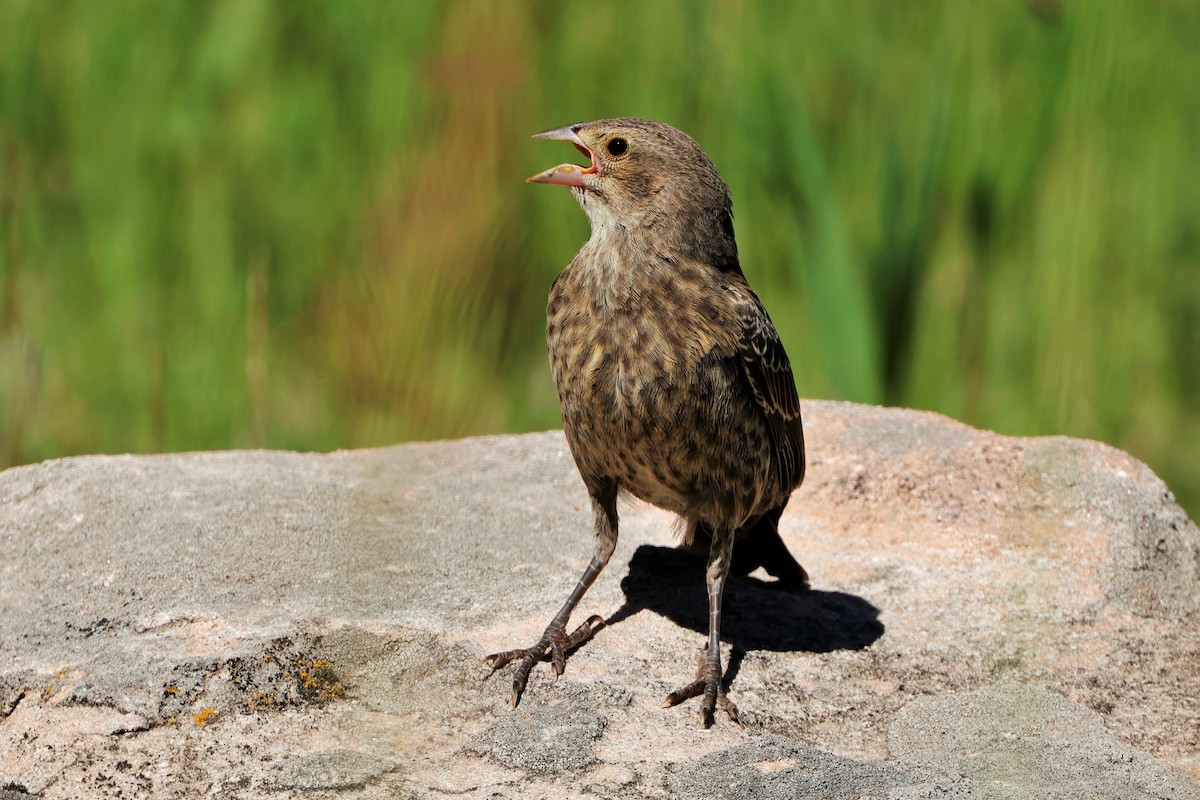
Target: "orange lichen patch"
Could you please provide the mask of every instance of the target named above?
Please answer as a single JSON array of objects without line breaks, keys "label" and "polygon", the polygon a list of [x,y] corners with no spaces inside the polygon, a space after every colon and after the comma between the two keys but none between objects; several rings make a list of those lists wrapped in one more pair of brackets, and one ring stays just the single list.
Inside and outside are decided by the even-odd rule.
[{"label": "orange lichen patch", "polygon": [[276,703],[276,698],[274,692],[264,692],[260,691],[255,694],[249,704],[250,711],[253,713],[265,707],[273,707]]},{"label": "orange lichen patch", "polygon": [[173,695],[177,693],[178,689],[176,685],[170,685],[164,688],[164,693],[169,695]]},{"label": "orange lichen patch", "polygon": [[264,657],[256,657],[252,660],[237,660],[231,663],[230,682],[239,693],[240,699],[236,707],[239,712],[252,713],[325,703],[344,696],[343,688],[331,662],[311,655],[297,648],[291,639],[280,639],[272,644]]},{"label": "orange lichen patch", "polygon": [[69,673],[69,668],[64,667],[58,672],[50,678],[51,683],[44,684],[40,690],[40,696],[43,701],[48,699],[60,688],[54,684],[61,683]]},{"label": "orange lichen patch", "polygon": [[206,726],[212,717],[218,713],[216,709],[212,707],[208,707],[192,717],[195,725],[202,728]]},{"label": "orange lichen patch", "polygon": [[331,700],[341,696],[343,690],[341,684],[336,682],[331,663],[320,659],[308,660],[301,658],[295,660],[298,667],[297,673],[302,690],[321,699]]}]

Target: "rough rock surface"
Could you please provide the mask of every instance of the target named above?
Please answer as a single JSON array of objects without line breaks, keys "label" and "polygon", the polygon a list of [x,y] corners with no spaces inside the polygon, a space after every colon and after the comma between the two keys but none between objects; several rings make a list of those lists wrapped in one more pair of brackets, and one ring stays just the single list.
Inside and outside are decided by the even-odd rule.
[{"label": "rough rock surface", "polygon": [[318,455],[260,452],[71,458],[0,473],[0,797],[491,798],[1200,798],[1200,534],[1149,468],[1110,446],[1062,438],[1014,439],[975,430],[934,414],[808,401],[809,477],[782,519],[783,536],[813,577],[813,592],[790,595],[753,576],[730,585],[725,633],[732,694],[750,721],[743,731],[721,717],[709,731],[698,729],[695,703],[663,710],[661,699],[694,671],[706,624],[702,566],[674,546],[669,515],[636,503],[625,504],[617,556],[578,610],[611,622],[571,657],[562,679],[539,665],[519,709],[508,708],[508,670],[486,681],[477,661],[486,653],[534,641],[591,556],[591,511],[560,433],[497,437]]}]

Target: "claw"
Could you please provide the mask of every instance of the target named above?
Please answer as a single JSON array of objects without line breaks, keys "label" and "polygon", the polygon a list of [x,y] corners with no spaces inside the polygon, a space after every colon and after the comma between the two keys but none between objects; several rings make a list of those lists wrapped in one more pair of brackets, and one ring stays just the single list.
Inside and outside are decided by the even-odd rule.
[{"label": "claw", "polygon": [[556,640],[551,643],[551,661],[556,677],[556,679],[564,673],[566,664],[563,643]]},{"label": "claw", "polygon": [[744,728],[745,724],[738,709],[729,699],[721,685],[721,669],[719,664],[705,660],[700,666],[695,680],[681,688],[669,694],[665,700],[664,707],[672,707],[688,699],[703,695],[701,707],[701,726],[706,729],[713,724],[715,709],[718,705],[728,714],[731,720]]},{"label": "claw", "polygon": [[521,657],[520,662],[514,672],[513,686],[513,690],[511,698],[511,704],[513,708],[517,707],[527,683],[528,676],[537,659],[536,655],[531,651],[525,651]]},{"label": "claw", "polygon": [[664,707],[672,707],[686,700],[697,696],[704,691],[706,683],[703,678],[699,678],[677,690],[670,693],[665,700]]},{"label": "claw", "polygon": [[592,615],[571,634],[567,640],[566,649],[570,650],[589,640],[597,632],[605,626],[606,622],[600,615]]},{"label": "claw", "polygon": [[480,660],[479,666],[489,666],[491,670],[487,677],[502,668],[515,659],[522,655],[524,651],[516,650],[512,650],[491,654]]},{"label": "claw", "polygon": [[526,687],[529,674],[537,661],[551,661],[556,679],[565,672],[567,654],[591,638],[605,623],[602,617],[593,615],[568,636],[561,627],[553,623],[548,627],[539,641],[531,648],[506,651],[485,656],[479,663],[492,668],[487,677],[515,660],[519,662],[514,672],[511,706],[516,708]]},{"label": "claw", "polygon": [[738,724],[740,728],[746,728],[745,722],[739,710],[728,698],[723,692],[718,696],[718,703],[725,712],[729,715],[730,719]]}]

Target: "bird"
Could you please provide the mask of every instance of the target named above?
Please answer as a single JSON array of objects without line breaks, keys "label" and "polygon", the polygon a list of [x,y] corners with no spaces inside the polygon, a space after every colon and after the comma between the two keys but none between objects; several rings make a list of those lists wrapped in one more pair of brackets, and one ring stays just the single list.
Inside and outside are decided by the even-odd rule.
[{"label": "bird", "polygon": [[665,707],[701,697],[701,726],[711,727],[718,706],[739,726],[746,721],[723,687],[720,638],[722,600],[729,574],[745,575],[761,566],[787,588],[806,590],[810,579],[778,535],[779,516],[804,477],[806,461],[800,405],[791,366],[774,324],[741,270],[734,233],[731,194],[710,159],[695,139],[673,126],[647,119],[624,117],[572,124],[535,134],[534,138],[572,143],[590,164],[565,163],[526,179],[531,183],[567,186],[591,223],[591,237],[553,282],[547,304],[547,343],[567,442],[591,500],[596,540],[594,555],[566,602],[533,646],[495,653],[481,660],[494,672],[515,661],[511,705],[518,706],[535,662],[550,661],[557,676],[564,672],[568,653],[592,637],[605,623],[596,614],[568,634],[570,616],[613,555],[618,535],[618,495],[629,494],[679,515],[685,548],[707,555],[706,580],[710,621],[707,645],[694,679],[667,695]]}]

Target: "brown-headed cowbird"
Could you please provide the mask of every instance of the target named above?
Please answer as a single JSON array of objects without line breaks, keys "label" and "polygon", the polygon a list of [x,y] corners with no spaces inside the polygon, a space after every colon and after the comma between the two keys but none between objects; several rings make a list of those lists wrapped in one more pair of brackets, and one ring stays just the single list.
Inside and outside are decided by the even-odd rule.
[{"label": "brown-headed cowbird", "polygon": [[799,402],[789,361],[773,324],[742,273],[735,244],[730,193],[709,158],[690,136],[665,124],[633,117],[574,124],[535,135],[539,138],[570,142],[592,162],[588,167],[566,163],[530,178],[529,182],[568,185],[591,223],[591,237],[553,284],[548,303],[547,339],[568,443],[594,506],[596,552],[568,600],[533,647],[490,655],[483,660],[494,670],[517,661],[511,703],[518,704],[535,661],[550,660],[557,674],[564,672],[566,653],[588,639],[603,621],[596,616],[567,634],[569,615],[613,555],[618,533],[617,496],[622,491],[679,514],[686,523],[685,542],[708,553],[709,639],[696,679],[666,697],[666,706],[702,695],[702,725],[710,725],[717,704],[741,724],[740,714],[723,690],[719,643],[722,596],[728,574],[747,574],[758,566],[796,589],[807,585],[807,575],[781,541],[775,526],[790,495],[804,478],[805,456]]}]

